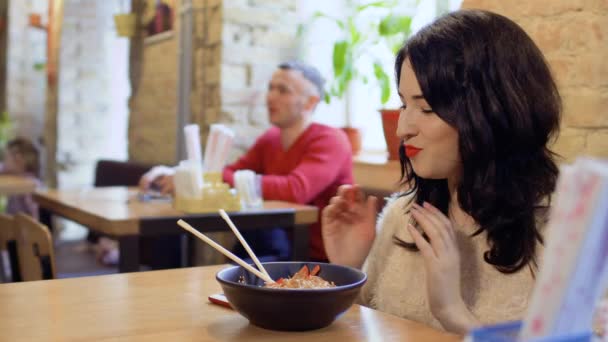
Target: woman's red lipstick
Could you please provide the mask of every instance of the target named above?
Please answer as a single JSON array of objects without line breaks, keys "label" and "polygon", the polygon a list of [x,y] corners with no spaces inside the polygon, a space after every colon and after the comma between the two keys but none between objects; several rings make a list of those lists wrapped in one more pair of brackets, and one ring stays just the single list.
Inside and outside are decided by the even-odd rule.
[{"label": "woman's red lipstick", "polygon": [[416,147],[411,145],[405,145],[405,153],[408,158],[411,158],[417,155],[422,149]]}]

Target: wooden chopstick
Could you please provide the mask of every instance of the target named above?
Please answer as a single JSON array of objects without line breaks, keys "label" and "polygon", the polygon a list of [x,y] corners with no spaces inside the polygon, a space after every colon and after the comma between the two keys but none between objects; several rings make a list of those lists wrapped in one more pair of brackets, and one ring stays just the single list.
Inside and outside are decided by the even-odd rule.
[{"label": "wooden chopstick", "polygon": [[219,214],[226,222],[236,236],[254,262],[258,269],[263,273],[269,278],[271,277],[269,275],[258,259],[246,241],[242,236],[239,231],[225,211],[223,209],[219,209]]},{"label": "wooden chopstick", "polygon": [[268,283],[274,283],[274,281],[267,275],[257,270],[235,255],[223,247],[194,228],[186,222],[181,219],[176,222],[179,226],[188,231],[220,252],[261,279]]}]

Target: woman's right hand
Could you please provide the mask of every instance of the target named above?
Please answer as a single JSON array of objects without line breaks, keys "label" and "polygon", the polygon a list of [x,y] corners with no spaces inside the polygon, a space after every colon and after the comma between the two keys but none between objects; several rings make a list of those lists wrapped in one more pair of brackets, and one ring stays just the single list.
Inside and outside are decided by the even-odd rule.
[{"label": "woman's right hand", "polygon": [[375,237],[375,227],[377,212],[377,198],[373,196],[366,197],[357,185],[342,185],[338,190],[337,195],[333,197],[323,211],[322,216],[322,233],[325,249],[329,259],[333,263],[360,268],[363,264],[370,250]]}]

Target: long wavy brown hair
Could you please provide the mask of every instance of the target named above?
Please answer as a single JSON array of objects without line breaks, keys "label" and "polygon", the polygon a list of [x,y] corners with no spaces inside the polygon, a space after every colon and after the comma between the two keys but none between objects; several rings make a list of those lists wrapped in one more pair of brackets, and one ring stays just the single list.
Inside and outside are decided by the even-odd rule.
[{"label": "long wavy brown hair", "polygon": [[[461,208],[474,219],[480,227],[472,236],[486,232],[489,249],[484,255],[484,260],[502,273],[512,273],[531,263],[536,265],[536,244],[543,241],[536,220],[539,209],[547,208],[546,202],[555,188],[558,170],[548,144],[558,131],[561,114],[561,101],[556,85],[542,53],[523,29],[506,17],[490,12],[478,10],[461,10],[443,16],[411,37],[397,54],[395,65],[396,78],[399,85],[402,65],[406,59],[410,60],[425,99],[439,117],[457,130],[459,135],[459,147],[464,174],[458,186],[458,201]],[[446,179],[425,179],[417,176],[401,145],[400,152],[402,175],[401,182],[409,186],[406,194],[415,193],[415,201],[420,204],[425,201],[433,204],[447,215],[450,197]],[[416,245],[397,239],[395,243],[412,250]]]}]

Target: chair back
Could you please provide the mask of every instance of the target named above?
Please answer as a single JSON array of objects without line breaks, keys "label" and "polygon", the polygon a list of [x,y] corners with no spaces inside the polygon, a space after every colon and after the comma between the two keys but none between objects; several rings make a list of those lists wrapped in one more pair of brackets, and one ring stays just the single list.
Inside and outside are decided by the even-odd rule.
[{"label": "chair back", "polygon": [[113,186],[137,186],[139,182],[140,177],[149,170],[151,166],[134,162],[107,160],[99,160],[96,165],[95,173],[94,186],[98,187]]},{"label": "chair back", "polygon": [[17,257],[16,224],[13,217],[10,215],[0,213],[0,282],[20,281],[20,272]]},{"label": "chair back", "polygon": [[52,279],[56,277],[54,252],[51,235],[48,228],[28,215],[20,213],[15,215],[14,220],[15,220],[17,229],[16,234],[19,265],[22,281],[28,281],[35,280]]},{"label": "chair back", "polygon": [[15,228],[15,223],[13,218],[11,215],[0,213],[0,250],[8,250],[7,246],[10,241],[16,241]]}]

